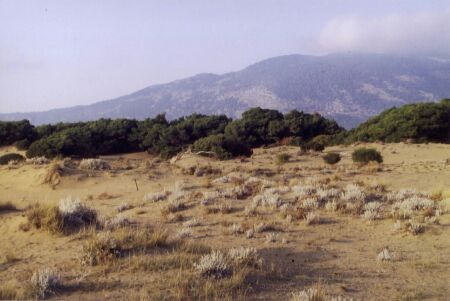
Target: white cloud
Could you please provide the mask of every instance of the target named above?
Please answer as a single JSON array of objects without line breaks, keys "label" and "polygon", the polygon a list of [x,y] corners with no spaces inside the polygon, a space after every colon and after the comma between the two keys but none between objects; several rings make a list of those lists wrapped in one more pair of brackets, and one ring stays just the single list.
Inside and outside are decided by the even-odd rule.
[{"label": "white cloud", "polygon": [[450,57],[450,10],[440,12],[411,15],[391,15],[375,18],[364,18],[360,16],[349,16],[336,18],[329,21],[321,31],[318,43],[319,49],[326,52],[358,51],[363,52],[376,52],[380,53],[391,52]]}]

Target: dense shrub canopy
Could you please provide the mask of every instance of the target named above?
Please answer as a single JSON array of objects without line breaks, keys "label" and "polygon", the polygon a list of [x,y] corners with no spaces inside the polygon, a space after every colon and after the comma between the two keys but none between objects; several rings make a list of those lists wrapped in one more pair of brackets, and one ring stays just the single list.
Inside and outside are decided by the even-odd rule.
[{"label": "dense shrub canopy", "polygon": [[27,120],[15,122],[0,122],[0,145],[9,145],[14,143],[19,149],[27,149],[27,157],[43,156],[50,158],[60,155],[67,156],[93,157],[99,155],[111,154],[145,150],[165,158],[172,156],[190,146],[196,151],[207,151],[216,153],[217,157],[224,159],[240,156],[251,156],[252,148],[279,142],[287,137],[293,144],[300,145],[310,142],[314,137],[321,135],[327,139],[343,131],[334,121],[328,120],[317,114],[308,114],[294,110],[284,115],[276,110],[253,108],[243,113],[241,118],[233,121],[224,115],[210,116],[194,114],[171,121],[167,120],[164,114],[158,115],[141,121],[125,119],[103,119],[87,122],[47,124],[36,127],[32,126]]},{"label": "dense shrub canopy", "polygon": [[358,127],[348,132],[345,138],[338,139],[337,143],[344,142],[351,143],[357,141],[362,141],[371,142],[375,141],[396,142],[412,139],[418,142],[439,142],[450,143],[450,100],[443,100],[439,103],[421,103],[406,105],[399,108],[393,108],[386,111],[362,124]]},{"label": "dense shrub canopy", "polygon": [[10,153],[0,156],[0,165],[5,165],[9,163],[11,161],[22,161],[26,159],[21,155],[16,153]]},{"label": "dense shrub canopy", "polygon": [[328,164],[333,165],[337,163],[341,160],[341,157],[339,153],[332,152],[323,156],[323,160]]},{"label": "dense shrub canopy", "polygon": [[21,145],[26,145],[26,147],[34,140],[37,138],[37,134],[35,128],[30,124],[28,120],[18,121],[8,122],[0,121],[0,146],[9,145],[21,141]]},{"label": "dense shrub canopy", "polygon": [[366,164],[372,161],[380,163],[384,162],[383,161],[382,154],[375,149],[373,148],[366,148],[362,147],[355,150],[352,154],[352,160],[356,163],[361,163]]}]

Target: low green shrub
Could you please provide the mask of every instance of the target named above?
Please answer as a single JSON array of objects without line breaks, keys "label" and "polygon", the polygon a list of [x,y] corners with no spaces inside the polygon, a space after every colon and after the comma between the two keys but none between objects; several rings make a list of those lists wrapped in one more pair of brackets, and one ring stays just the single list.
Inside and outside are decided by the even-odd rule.
[{"label": "low green shrub", "polygon": [[380,163],[384,162],[381,153],[376,150],[377,149],[371,148],[366,148],[362,147],[355,150],[352,154],[352,158],[353,162],[366,164],[370,162],[370,161],[374,161]]},{"label": "low green shrub", "polygon": [[6,165],[11,161],[22,161],[26,158],[21,155],[16,153],[9,153],[2,156],[0,156],[0,165]]},{"label": "low green shrub", "polygon": [[341,157],[339,153],[337,153],[331,152],[333,153],[329,153],[323,156],[323,160],[328,164],[333,165],[337,163],[341,160]]}]

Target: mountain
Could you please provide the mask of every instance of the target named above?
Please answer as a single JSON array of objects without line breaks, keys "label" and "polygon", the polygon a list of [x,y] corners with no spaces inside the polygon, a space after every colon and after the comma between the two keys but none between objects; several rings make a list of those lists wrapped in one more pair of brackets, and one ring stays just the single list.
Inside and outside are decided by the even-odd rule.
[{"label": "mountain", "polygon": [[353,127],[388,108],[421,101],[435,101],[450,95],[450,61],[440,60],[431,58],[407,57],[392,55],[343,53],[323,56],[289,55],[272,58],[253,64],[242,70],[221,75],[211,74],[202,74],[160,85],[153,85],[131,94],[85,106],[77,106],[40,112],[0,114],[0,120],[29,119],[32,124],[93,120],[100,118],[131,118],[144,119],[166,111],[166,116],[170,119],[186,115],[195,112],[207,114],[225,114],[232,117],[237,117],[248,108],[257,106],[285,111],[296,109],[308,112],[317,112],[332,118],[345,127]]}]

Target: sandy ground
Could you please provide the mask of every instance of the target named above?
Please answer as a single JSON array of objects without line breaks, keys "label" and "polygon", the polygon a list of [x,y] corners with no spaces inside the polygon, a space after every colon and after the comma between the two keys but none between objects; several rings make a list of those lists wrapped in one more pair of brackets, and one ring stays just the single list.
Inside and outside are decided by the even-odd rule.
[{"label": "sandy ground", "polygon": [[[69,196],[80,199],[106,217],[117,216],[117,206],[128,203],[134,207],[124,213],[137,224],[164,227],[172,236],[182,228],[182,222],[167,223],[160,211],[165,202],[143,202],[143,196],[147,193],[173,190],[182,183],[186,194],[232,188],[234,183],[211,184],[211,180],[225,175],[254,176],[288,186],[295,182],[302,183],[312,178],[327,178],[339,185],[358,182],[384,184],[389,192],[409,188],[430,193],[443,192],[443,198],[450,198],[450,145],[432,144],[370,144],[382,153],[385,162],[380,166],[357,167],[351,161],[351,153],[356,146],[341,146],[329,148],[324,152],[339,151],[344,159],[333,167],[325,166],[319,154],[300,154],[297,147],[280,147],[255,150],[254,155],[246,160],[219,161],[193,155],[185,155],[174,164],[142,153],[102,157],[113,165],[109,171],[82,171],[76,167],[76,160],[70,163],[59,184],[54,188],[42,182],[49,166],[24,164],[16,167],[0,166],[0,202],[12,202],[20,210],[0,213],[0,231],[1,235],[0,254],[13,254],[14,261],[0,264],[0,282],[24,283],[37,268],[48,266],[57,268],[68,283],[84,283],[61,291],[51,298],[76,300],[121,299],[161,299],[171,289],[167,280],[174,277],[176,270],[143,272],[132,270],[132,259],[121,259],[115,267],[81,267],[77,260],[84,238],[83,234],[55,235],[34,229],[24,232],[19,226],[26,222],[25,211],[28,206],[36,203],[57,205],[60,199]],[[217,204],[231,204],[233,211],[227,214],[206,214],[199,202],[191,202],[187,209],[182,211],[184,221],[194,218],[201,220],[201,226],[192,228],[194,235],[190,239],[221,250],[238,246],[255,247],[263,259],[269,275],[252,284],[244,299],[255,300],[271,300],[290,299],[291,293],[320,283],[327,294],[360,300],[450,300],[450,213],[439,216],[440,225],[428,225],[422,234],[397,233],[392,230],[395,220],[388,216],[371,222],[357,216],[319,210],[321,216],[326,222],[316,225],[307,225],[301,219],[288,224],[279,213],[264,209],[255,217],[245,217],[244,208],[252,201],[250,197],[246,199],[218,199]],[[232,235],[226,231],[233,224],[251,225],[260,222],[277,224],[277,242],[266,243],[265,233],[257,233],[253,239],[246,239],[244,234]],[[188,175],[182,172],[192,167],[208,166],[221,173],[205,176]],[[391,262],[377,262],[377,254],[386,246],[394,256]],[[275,156],[283,151],[292,155],[291,161],[279,167],[275,162]],[[0,155],[14,149],[7,147],[0,149]],[[292,193],[288,193],[284,198],[293,199]]]}]

